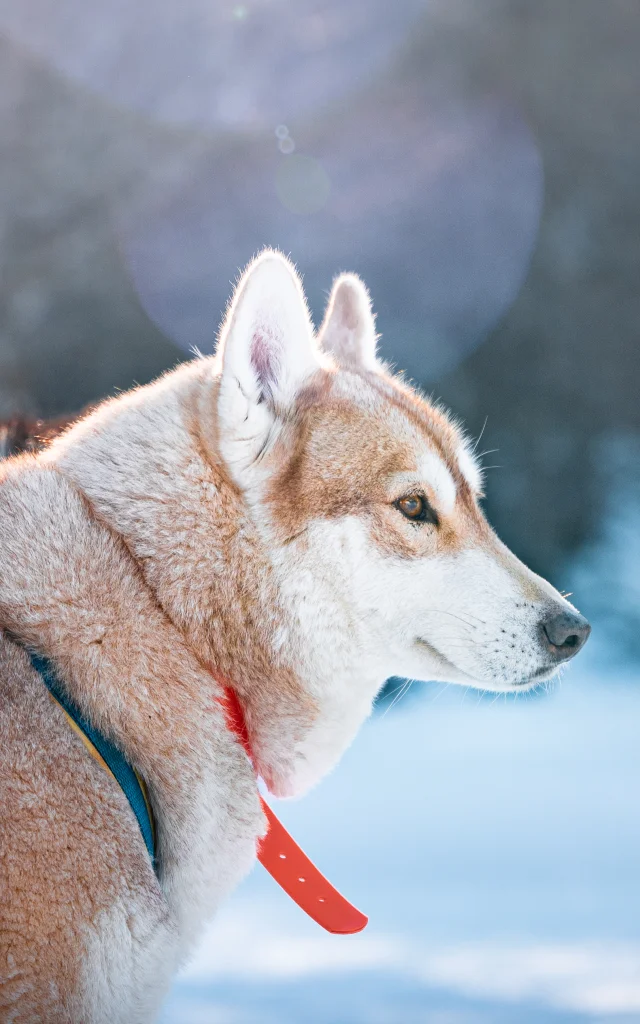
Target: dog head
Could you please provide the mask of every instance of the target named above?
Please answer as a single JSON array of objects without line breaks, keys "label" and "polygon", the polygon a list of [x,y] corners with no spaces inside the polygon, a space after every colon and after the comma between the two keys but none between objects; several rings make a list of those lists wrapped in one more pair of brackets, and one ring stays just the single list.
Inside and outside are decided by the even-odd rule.
[{"label": "dog head", "polygon": [[[321,717],[360,722],[379,685],[390,675],[454,682],[497,691],[523,690],[549,678],[583,646],[590,625],[551,585],[533,573],[500,542],[481,511],[482,474],[468,440],[446,414],[385,369],[377,360],[375,326],[367,291],[357,276],[343,275],[335,282],[323,325],[315,339],[300,283],[291,264],[278,254],[266,252],[248,268],[236,292],[221,336],[219,410],[221,451],[269,547],[290,612],[289,642],[297,652],[298,672],[317,701]],[[353,681],[345,683],[345,665]],[[332,670],[339,684],[329,682]]]}]

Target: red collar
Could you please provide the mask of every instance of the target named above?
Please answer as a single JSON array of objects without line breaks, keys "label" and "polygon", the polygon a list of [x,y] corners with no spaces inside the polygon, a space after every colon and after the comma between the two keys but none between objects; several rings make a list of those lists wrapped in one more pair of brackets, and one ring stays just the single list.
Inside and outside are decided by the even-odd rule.
[{"label": "red collar", "polygon": [[[349,934],[361,931],[369,920],[351,904],[332,886],[295,842],[265,800],[261,797],[262,807],[268,822],[268,834],[258,843],[257,858],[275,880],[310,917],[328,931],[337,934]],[[225,685],[224,696],[218,700],[224,711],[228,727],[242,743],[251,762],[255,766],[243,709],[234,690]]]}]

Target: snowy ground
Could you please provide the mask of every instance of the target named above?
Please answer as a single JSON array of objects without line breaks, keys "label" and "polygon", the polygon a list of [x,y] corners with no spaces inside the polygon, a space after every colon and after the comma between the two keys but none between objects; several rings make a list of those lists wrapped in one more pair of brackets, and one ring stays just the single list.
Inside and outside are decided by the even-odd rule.
[{"label": "snowy ground", "polygon": [[325,935],[293,905],[259,866],[235,895],[209,931],[195,959],[174,986],[162,1024],[466,1024],[510,1022],[640,1022],[640,815],[636,812],[640,784],[640,687],[633,671],[596,672],[587,651],[550,694],[504,701],[432,685],[412,694],[389,713],[379,712],[367,725],[334,774],[300,803],[279,803],[278,814],[333,882],[370,916],[370,925],[360,936],[344,938]]}]

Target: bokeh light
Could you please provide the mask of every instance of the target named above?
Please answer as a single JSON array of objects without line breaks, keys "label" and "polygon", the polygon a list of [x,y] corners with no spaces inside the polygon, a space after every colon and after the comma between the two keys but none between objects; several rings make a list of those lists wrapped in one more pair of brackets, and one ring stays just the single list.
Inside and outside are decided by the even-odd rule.
[{"label": "bokeh light", "polygon": [[[143,196],[118,211],[118,228],[124,252],[142,304],[151,318],[182,347],[210,351],[234,274],[265,244],[295,255],[304,253],[300,268],[317,322],[332,278],[341,268],[358,271],[371,288],[377,309],[383,354],[422,380],[436,379],[480,343],[511,303],[524,277],[538,228],[542,193],[542,170],[536,142],[524,121],[510,103],[495,96],[464,103],[442,96],[406,94],[397,89],[377,96],[376,108],[353,106],[348,115],[296,129],[295,153],[285,156],[273,146],[274,128],[265,139],[250,140],[198,154],[173,185],[151,178]],[[280,123],[275,130],[280,143],[290,138],[289,127]]]}]

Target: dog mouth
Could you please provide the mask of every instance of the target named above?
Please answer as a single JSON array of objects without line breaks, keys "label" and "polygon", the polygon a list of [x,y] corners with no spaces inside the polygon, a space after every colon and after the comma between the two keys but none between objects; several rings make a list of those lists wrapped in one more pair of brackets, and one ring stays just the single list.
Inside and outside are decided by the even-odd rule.
[{"label": "dog mouth", "polygon": [[463,676],[465,679],[478,685],[478,682],[461,669],[430,642],[421,637],[417,637],[415,644],[439,662],[442,668],[453,673],[457,676]]},{"label": "dog mouth", "polygon": [[[437,660],[444,671],[449,672],[463,682],[467,682],[475,687],[485,689],[493,689],[497,687],[494,681],[478,679],[459,667],[430,642],[421,637],[417,637],[414,644]],[[547,681],[557,674],[558,665],[551,666],[545,665],[529,676],[518,680],[511,681],[500,686],[500,689],[509,690],[527,689]]]}]

